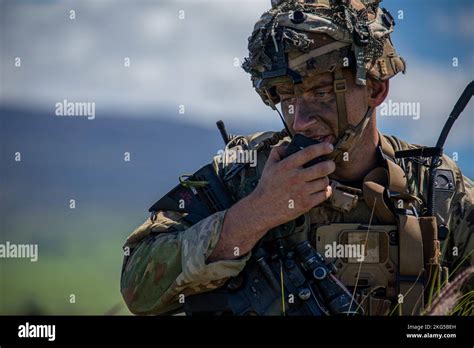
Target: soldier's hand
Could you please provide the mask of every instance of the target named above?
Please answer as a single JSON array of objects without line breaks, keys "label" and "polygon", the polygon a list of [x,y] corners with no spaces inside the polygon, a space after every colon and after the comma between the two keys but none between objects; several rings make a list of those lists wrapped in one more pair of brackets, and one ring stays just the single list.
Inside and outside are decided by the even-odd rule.
[{"label": "soldier's hand", "polygon": [[334,161],[330,160],[318,163],[307,168],[303,168],[304,164],[317,157],[331,153],[334,149],[331,143],[322,143],[312,145],[283,159],[286,146],[278,146],[273,148],[265,165],[260,181],[252,195],[257,204],[253,206],[258,209],[260,217],[269,229],[294,219],[328,199],[332,193],[328,177],[336,168]]}]

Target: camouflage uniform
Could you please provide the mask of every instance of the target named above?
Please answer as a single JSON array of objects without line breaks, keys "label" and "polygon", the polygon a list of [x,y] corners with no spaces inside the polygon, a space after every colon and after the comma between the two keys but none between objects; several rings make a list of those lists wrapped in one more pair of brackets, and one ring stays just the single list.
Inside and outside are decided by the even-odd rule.
[{"label": "camouflage uniform", "polygon": [[[206,292],[220,287],[231,277],[235,276],[244,269],[250,253],[236,260],[226,260],[207,263],[206,259],[212,252],[219,238],[226,211],[216,213],[192,226],[183,219],[183,215],[175,212],[168,211],[159,213],[154,221],[149,218],[128,237],[125,247],[130,249],[130,256],[125,257],[121,283],[121,290],[125,301],[132,312],[136,314],[158,314],[169,313],[180,308],[180,294],[183,300],[190,295]],[[469,255],[468,259],[463,261],[464,265],[474,264],[474,235],[474,185],[470,179],[462,175],[455,162],[444,155],[441,168],[451,169],[455,173],[456,181],[456,192],[451,205],[451,215],[448,224],[451,235],[441,245],[448,244],[445,257],[451,264],[455,264]],[[354,210],[346,214],[337,211],[326,205],[315,207],[309,212],[312,224],[317,225],[341,222],[348,223],[369,223],[371,209],[361,200]],[[248,167],[228,183],[232,195],[238,200],[252,191],[262,172],[269,149],[258,152],[258,165],[254,168]],[[412,194],[421,190],[421,195],[426,195],[426,189],[420,185],[426,173],[418,173],[419,168],[413,167],[406,172]],[[228,168],[218,164],[218,156],[214,160],[217,171],[222,178]],[[458,256],[452,256],[451,250],[454,245],[460,250]],[[403,148],[415,147],[400,141]],[[377,225],[376,217],[372,224]],[[249,140],[257,136],[252,135]]]}]

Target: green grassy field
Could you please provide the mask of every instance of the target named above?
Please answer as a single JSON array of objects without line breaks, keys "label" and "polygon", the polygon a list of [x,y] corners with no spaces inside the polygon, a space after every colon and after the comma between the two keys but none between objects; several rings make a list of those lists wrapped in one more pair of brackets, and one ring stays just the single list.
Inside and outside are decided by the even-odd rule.
[{"label": "green grassy field", "polygon": [[[33,236],[32,221],[23,221],[22,226],[23,233],[11,229],[2,242],[8,240],[12,243],[39,243],[38,262],[32,262],[28,259],[0,259],[0,314],[12,315],[33,314],[66,315],[77,315],[130,314],[121,298],[120,289],[120,275],[123,256],[121,248],[126,237],[137,222],[137,218],[113,218],[105,216],[85,219],[82,215],[66,221],[48,221],[49,232],[42,233],[40,238]],[[70,303],[70,294],[75,294],[75,303]],[[107,226],[105,230],[93,226]]]},{"label": "green grassy field", "polygon": [[[2,314],[73,314],[101,315],[106,313],[115,314],[125,314],[129,313],[122,301],[119,289],[120,267],[122,256],[119,249],[111,248],[115,243],[103,243],[87,249],[87,253],[69,253],[61,257],[53,256],[42,256],[40,261],[35,263],[28,260],[3,260],[2,265],[2,291],[1,310]],[[70,294],[75,294],[75,303],[70,303]]]}]

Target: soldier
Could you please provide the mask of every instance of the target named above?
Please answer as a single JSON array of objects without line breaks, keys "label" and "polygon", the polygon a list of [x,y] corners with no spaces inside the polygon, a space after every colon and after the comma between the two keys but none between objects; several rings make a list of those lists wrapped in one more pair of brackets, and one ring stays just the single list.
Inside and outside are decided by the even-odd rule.
[{"label": "soldier", "polygon": [[[266,104],[278,111],[276,105],[280,104],[286,130],[226,138],[226,149],[257,151],[257,167],[229,162],[216,155],[210,168],[218,180],[210,179],[203,184],[193,176],[152,207],[153,214],[129,236],[126,242],[121,284],[123,297],[130,310],[137,314],[172,314],[183,310],[190,314],[199,312],[265,315],[298,314],[324,315],[338,313],[377,315],[413,315],[425,313],[439,289],[460,270],[473,263],[474,236],[473,184],[449,157],[443,155],[436,170],[434,214],[429,214],[429,160],[402,151],[420,149],[395,137],[380,134],[376,125],[375,108],[384,101],[389,91],[389,79],[399,72],[405,72],[405,62],[395,51],[390,38],[395,23],[389,12],[379,6],[379,0],[334,1],[330,0],[273,0],[271,9],[262,15],[249,39],[249,55],[242,67],[251,75],[253,86]],[[214,204],[207,214],[184,207],[198,194],[210,200],[211,182],[230,198],[214,193]],[[288,142],[297,135],[314,143],[293,154],[288,153]],[[217,196],[232,203],[220,205]],[[306,165],[317,157],[318,163]],[[359,255],[346,253],[359,250]],[[343,254],[336,254],[340,245]],[[206,194],[201,187],[207,184]]]}]

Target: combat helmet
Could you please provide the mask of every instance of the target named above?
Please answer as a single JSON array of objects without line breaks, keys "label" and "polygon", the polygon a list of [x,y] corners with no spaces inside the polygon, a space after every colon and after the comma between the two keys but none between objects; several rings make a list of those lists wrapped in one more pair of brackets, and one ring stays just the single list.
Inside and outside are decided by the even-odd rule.
[{"label": "combat helmet", "polygon": [[[343,153],[350,150],[367,125],[373,111],[370,107],[364,118],[355,127],[348,124],[345,97],[347,85],[343,72],[344,67],[354,69],[355,83],[359,85],[365,85],[367,76],[379,81],[390,79],[400,71],[404,73],[406,68],[405,60],[396,53],[390,37],[395,25],[394,19],[387,10],[379,6],[381,0],[272,0],[272,8],[264,13],[256,24],[252,33],[248,40],[249,57],[244,60],[243,69],[250,74],[253,86],[266,105],[278,111],[275,105],[280,102],[276,89],[277,85],[289,83],[295,85],[302,83],[306,76],[331,72],[334,78],[333,86],[336,98],[338,117],[337,135],[338,139],[333,157],[337,162]],[[288,129],[284,117],[280,116]]]}]

